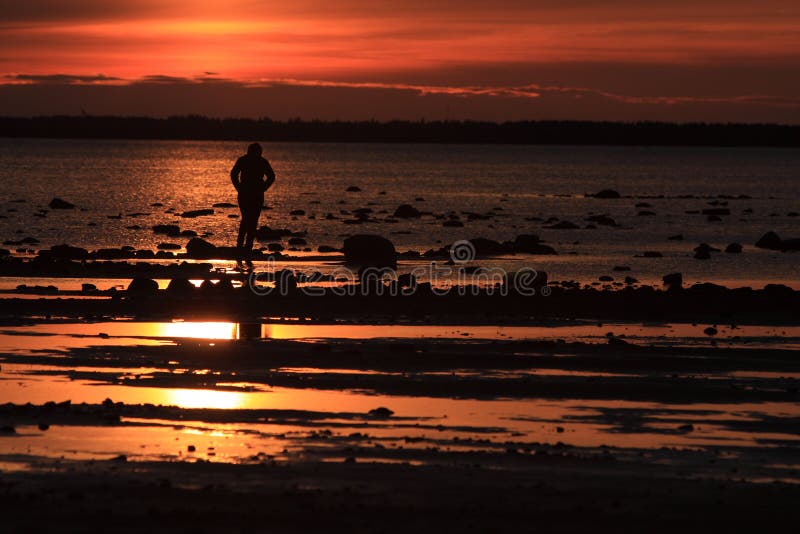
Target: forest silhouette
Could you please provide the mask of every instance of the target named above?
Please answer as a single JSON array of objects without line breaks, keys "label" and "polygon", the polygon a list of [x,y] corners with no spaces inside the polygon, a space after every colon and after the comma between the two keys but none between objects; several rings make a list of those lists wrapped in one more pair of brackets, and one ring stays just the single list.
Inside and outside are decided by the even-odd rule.
[{"label": "forest silhouette", "polygon": [[746,146],[800,146],[800,125],[721,123],[610,122],[574,121],[520,121],[499,123],[474,121],[329,121],[296,119],[280,121],[270,119],[214,118],[199,116],[179,116],[164,118],[107,116],[44,116],[30,118],[0,117],[0,137],[134,139],[241,140],[259,139],[276,142],[346,142],[427,143],[602,145]]}]

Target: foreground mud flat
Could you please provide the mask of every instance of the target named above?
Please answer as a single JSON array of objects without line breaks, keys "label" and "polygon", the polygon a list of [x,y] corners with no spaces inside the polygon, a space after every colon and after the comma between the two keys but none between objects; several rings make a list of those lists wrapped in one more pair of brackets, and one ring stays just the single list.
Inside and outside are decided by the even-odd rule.
[{"label": "foreground mud flat", "polygon": [[[797,331],[793,325],[736,326],[717,324],[714,336],[706,334],[707,324],[671,324],[660,327],[597,323],[591,336],[586,323],[541,326],[559,330],[560,338],[543,340],[540,331],[488,334],[473,327],[445,327],[441,337],[390,338],[383,329],[349,338],[347,322],[323,326],[325,335],[283,339],[240,336],[230,323],[174,323],[182,328],[158,330],[139,322],[29,318],[6,322],[0,333],[3,405],[0,409],[0,491],[4,525],[13,530],[44,528],[79,530],[89,520],[109,531],[216,531],[270,528],[277,531],[525,530],[618,532],[621,527],[650,532],[687,531],[769,529],[798,519],[795,505],[800,489]],[[313,330],[306,320],[294,324]]]}]

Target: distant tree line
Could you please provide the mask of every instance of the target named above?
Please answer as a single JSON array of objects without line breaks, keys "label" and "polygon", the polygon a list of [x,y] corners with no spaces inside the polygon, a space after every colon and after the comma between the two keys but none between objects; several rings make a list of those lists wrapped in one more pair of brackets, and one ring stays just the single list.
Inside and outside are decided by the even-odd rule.
[{"label": "distant tree line", "polygon": [[606,145],[754,146],[800,146],[800,125],[713,123],[552,121],[518,121],[501,123],[474,121],[346,121],[246,119],[219,119],[200,116],[180,116],[164,118],[102,116],[48,116],[28,118],[0,117],[0,137],[202,140],[244,140],[322,142],[440,143]]}]

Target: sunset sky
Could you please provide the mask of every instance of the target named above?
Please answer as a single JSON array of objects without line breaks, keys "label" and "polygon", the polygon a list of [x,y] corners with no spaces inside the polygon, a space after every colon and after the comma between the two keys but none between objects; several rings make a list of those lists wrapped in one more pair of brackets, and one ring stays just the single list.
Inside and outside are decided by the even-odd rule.
[{"label": "sunset sky", "polygon": [[197,113],[215,116],[252,116],[360,119],[418,118],[674,120],[757,121],[800,123],[800,3],[796,0],[548,0],[406,0],[402,1],[332,0],[127,1],[89,0],[0,0],[0,115],[67,113],[163,115]]}]

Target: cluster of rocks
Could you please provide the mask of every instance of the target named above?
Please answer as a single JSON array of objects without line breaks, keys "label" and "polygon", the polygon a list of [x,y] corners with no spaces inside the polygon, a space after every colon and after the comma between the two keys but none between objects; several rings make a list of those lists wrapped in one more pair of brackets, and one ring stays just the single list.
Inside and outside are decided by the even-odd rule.
[{"label": "cluster of rocks", "polygon": [[[411,258],[450,258],[453,245],[449,245],[421,253],[411,251],[399,254],[390,240],[382,236],[369,234],[358,234],[346,238],[342,250],[348,263],[363,265],[386,266],[395,266],[398,257]],[[528,234],[517,235],[513,241],[501,242],[481,237],[469,239],[469,243],[474,253],[474,258],[519,254],[551,255],[558,254],[551,246],[542,243],[538,235]]]}]

